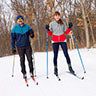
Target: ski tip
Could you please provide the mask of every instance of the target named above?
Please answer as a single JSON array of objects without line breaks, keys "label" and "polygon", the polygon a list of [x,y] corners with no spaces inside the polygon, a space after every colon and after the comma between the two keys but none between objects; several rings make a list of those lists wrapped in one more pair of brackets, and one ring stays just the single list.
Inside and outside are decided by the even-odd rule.
[{"label": "ski tip", "polygon": [[49,77],[46,78],[49,79]]},{"label": "ski tip", "polygon": [[87,71],[83,72],[86,73],[86,72]]},{"label": "ski tip", "polygon": [[58,80],[59,81],[61,81],[60,77]]},{"label": "ski tip", "polygon": [[38,82],[35,84],[38,85]]},{"label": "ski tip", "polygon": [[82,81],[84,78],[85,77],[82,77]]},{"label": "ski tip", "polygon": [[28,87],[29,87],[28,83],[27,86]]}]

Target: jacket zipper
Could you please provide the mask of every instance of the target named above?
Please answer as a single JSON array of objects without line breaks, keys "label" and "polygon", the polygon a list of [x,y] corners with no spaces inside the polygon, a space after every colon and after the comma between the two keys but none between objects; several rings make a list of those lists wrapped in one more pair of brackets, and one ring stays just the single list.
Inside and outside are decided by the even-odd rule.
[{"label": "jacket zipper", "polygon": [[60,35],[59,37],[59,43],[60,41]]}]

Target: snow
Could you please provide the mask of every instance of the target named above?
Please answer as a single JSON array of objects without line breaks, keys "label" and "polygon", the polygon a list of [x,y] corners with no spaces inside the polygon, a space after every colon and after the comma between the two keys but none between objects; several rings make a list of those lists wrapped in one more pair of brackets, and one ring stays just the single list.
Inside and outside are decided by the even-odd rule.
[{"label": "snow", "polygon": [[71,59],[73,68],[78,75],[79,76],[84,76],[85,80],[81,80],[68,73],[67,74],[68,69],[66,61],[62,51],[59,51],[58,60],[58,67],[59,75],[61,79],[61,81],[58,81],[56,77],[54,76],[53,71],[53,52],[48,52],[49,56],[49,79],[46,79],[46,53],[44,52],[38,52],[34,54],[35,56],[35,61],[36,75],[37,75],[36,79],[39,83],[39,85],[35,85],[34,83],[30,78],[28,64],[26,59],[26,67],[28,78],[29,87],[26,87],[24,80],[22,78],[22,73],[19,71],[21,70],[20,67],[19,57],[17,54],[15,57],[15,62],[14,77],[12,77],[12,73],[13,59],[14,56],[9,56],[1,58],[0,59],[0,96],[96,96],[96,62],[95,64],[96,58],[96,49],[94,48],[89,49],[83,48],[85,49],[80,49],[80,51],[83,61],[86,70],[86,74],[85,75],[79,58],[77,50],[75,49],[71,51],[69,49],[69,54]]}]

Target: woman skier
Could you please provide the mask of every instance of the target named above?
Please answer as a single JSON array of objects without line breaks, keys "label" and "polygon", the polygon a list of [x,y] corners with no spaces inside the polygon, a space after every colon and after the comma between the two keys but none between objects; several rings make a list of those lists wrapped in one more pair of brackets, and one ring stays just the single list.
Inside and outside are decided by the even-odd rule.
[{"label": "woman skier", "polygon": [[48,35],[51,36],[52,36],[52,40],[53,48],[54,56],[53,60],[54,64],[54,73],[57,77],[58,76],[58,72],[57,61],[58,55],[59,45],[60,45],[66,58],[66,59],[68,66],[69,70],[73,75],[75,73],[73,69],[72,68],[71,61],[69,56],[68,51],[66,40],[66,35],[70,34],[71,29],[72,27],[72,23],[69,24],[69,28],[67,30],[65,23],[61,20],[60,15],[60,14],[57,10],[54,15],[54,19],[56,20],[52,21],[49,25],[46,25],[46,29],[48,30]]}]

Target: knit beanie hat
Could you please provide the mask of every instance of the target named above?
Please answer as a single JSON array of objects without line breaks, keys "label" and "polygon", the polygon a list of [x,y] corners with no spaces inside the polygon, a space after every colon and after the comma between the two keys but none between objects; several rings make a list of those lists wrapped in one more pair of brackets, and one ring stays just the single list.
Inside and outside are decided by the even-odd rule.
[{"label": "knit beanie hat", "polygon": [[18,15],[16,18],[16,21],[20,18],[24,20],[24,17],[22,15]]}]

